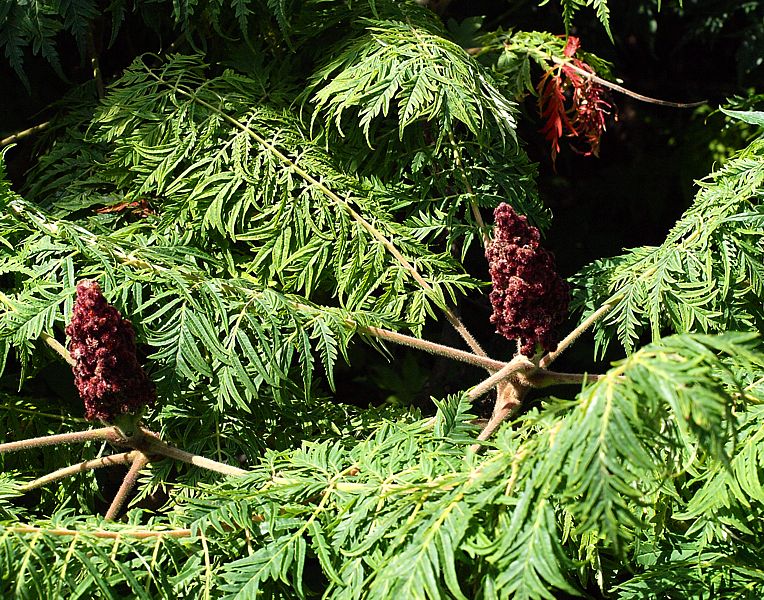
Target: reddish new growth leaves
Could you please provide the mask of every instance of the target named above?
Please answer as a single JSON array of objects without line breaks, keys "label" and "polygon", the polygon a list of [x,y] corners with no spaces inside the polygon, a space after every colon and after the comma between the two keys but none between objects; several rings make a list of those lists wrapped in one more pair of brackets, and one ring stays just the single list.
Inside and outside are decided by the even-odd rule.
[{"label": "reddish new growth leaves", "polygon": [[[538,107],[544,124],[541,131],[550,143],[553,162],[560,149],[559,140],[566,132],[569,137],[579,138],[584,141],[583,147],[572,146],[574,150],[585,155],[598,155],[600,139],[606,127],[605,118],[611,108],[606,98],[606,90],[601,86],[572,67],[594,74],[594,70],[587,64],[574,56],[580,45],[578,38],[570,36],[565,46],[564,55],[569,59],[568,63],[557,65],[546,71],[537,87],[539,96]],[[571,108],[565,106],[570,98]]]},{"label": "reddish new growth leaves", "polygon": [[130,322],[122,317],[118,311],[106,301],[97,282],[85,280],[78,283],[76,299],[71,322],[65,330],[70,339],[69,350],[76,362],[74,369],[76,387],[85,405],[85,417],[90,420],[112,422],[117,415],[137,412],[143,405],[152,405],[156,397],[155,388],[139,364],[137,357],[134,331]]},{"label": "reddish new growth leaves", "polygon": [[567,285],[556,272],[553,255],[540,246],[540,234],[537,228],[529,225],[525,216],[518,215],[509,204],[502,203],[495,210],[494,240],[485,248],[493,287],[490,297],[493,308],[491,321],[496,327],[496,331],[509,339],[520,339],[521,353],[531,357],[535,354],[537,342],[546,351],[554,350],[558,342],[554,329],[563,322],[567,314],[569,298]]},{"label": "reddish new growth leaves", "polygon": [[119,213],[128,211],[134,216],[144,218],[156,214],[150,205],[148,199],[142,198],[136,201],[126,201],[113,205],[96,209],[95,212],[99,214]]}]

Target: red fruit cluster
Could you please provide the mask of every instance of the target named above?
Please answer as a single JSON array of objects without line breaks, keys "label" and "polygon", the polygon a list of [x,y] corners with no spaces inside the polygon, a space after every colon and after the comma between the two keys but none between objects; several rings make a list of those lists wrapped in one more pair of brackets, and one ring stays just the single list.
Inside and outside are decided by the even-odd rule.
[{"label": "red fruit cluster", "polygon": [[73,368],[76,386],[85,405],[85,418],[112,423],[115,417],[128,413],[136,413],[143,405],[153,405],[156,398],[155,388],[144,372],[137,359],[135,336],[131,323],[122,317],[118,310],[106,301],[97,282],[85,280],[78,283],[76,290],[77,294],[71,321],[65,332],[70,338],[69,351],[77,363]]},{"label": "red fruit cluster", "polygon": [[507,203],[502,203],[495,210],[494,240],[485,248],[493,287],[490,297],[493,309],[491,321],[496,327],[496,332],[510,339],[520,339],[521,353],[531,357],[535,354],[537,343],[546,351],[553,351],[557,344],[555,328],[566,319],[569,300],[568,286],[556,272],[553,255],[540,246],[540,234],[537,228],[529,225],[525,216],[519,215]]}]

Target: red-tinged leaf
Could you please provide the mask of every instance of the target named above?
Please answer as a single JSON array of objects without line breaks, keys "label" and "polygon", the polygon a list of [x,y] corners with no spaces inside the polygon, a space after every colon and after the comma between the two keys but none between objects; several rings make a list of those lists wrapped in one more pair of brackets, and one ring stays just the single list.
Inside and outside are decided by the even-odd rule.
[{"label": "red-tinged leaf", "polygon": [[577,135],[585,139],[588,148],[580,149],[573,146],[574,151],[587,155],[593,155],[598,156],[599,152],[600,139],[606,128],[606,115],[610,114],[611,105],[606,99],[606,91],[601,85],[590,80],[586,80],[585,84],[575,89],[573,99],[574,110],[573,123]]},{"label": "red-tinged leaf", "polygon": [[543,76],[537,88],[539,96],[538,105],[543,125],[540,131],[550,143],[552,161],[554,162],[560,149],[559,141],[565,130],[574,131],[565,106],[564,82],[559,69],[550,69]]},{"label": "red-tinged leaf", "polygon": [[[583,84],[586,78],[584,77],[569,64],[561,65],[561,69],[564,76],[575,86],[579,86]],[[576,66],[580,68],[578,63],[586,65],[585,64],[575,59],[571,62]]]},{"label": "red-tinged leaf", "polygon": [[583,61],[573,57],[581,45],[578,38],[571,36],[567,41],[563,53],[570,61],[549,69],[543,76],[537,87],[539,97],[538,105],[543,124],[541,131],[551,146],[551,154],[553,165],[560,150],[560,140],[563,135],[579,140],[577,144],[571,143],[572,150],[580,154],[597,156],[599,152],[600,139],[606,128],[606,116],[610,114],[612,106],[608,101],[605,88],[590,77],[595,75],[594,69]]},{"label": "red-tinged leaf", "polygon": [[99,214],[119,213],[129,210],[134,215],[141,217],[146,217],[150,215],[156,214],[146,199],[141,199],[133,202],[125,201],[109,206],[96,209],[95,212]]},{"label": "red-tinged leaf", "polygon": [[564,55],[569,58],[573,57],[579,48],[580,46],[580,39],[574,36],[569,36],[567,40],[566,45],[563,51]]}]

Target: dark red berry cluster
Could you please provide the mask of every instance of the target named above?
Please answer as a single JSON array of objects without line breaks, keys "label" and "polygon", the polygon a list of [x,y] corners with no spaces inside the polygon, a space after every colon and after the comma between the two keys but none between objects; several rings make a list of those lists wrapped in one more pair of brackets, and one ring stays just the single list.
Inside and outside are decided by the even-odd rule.
[{"label": "dark red berry cluster", "polygon": [[494,240],[487,246],[486,253],[493,287],[490,297],[493,309],[491,321],[496,327],[496,332],[510,339],[520,339],[522,353],[528,356],[534,356],[537,343],[546,351],[552,351],[558,344],[554,329],[566,319],[569,300],[568,286],[556,272],[553,255],[540,246],[540,234],[538,229],[528,224],[526,216],[519,215],[507,203],[502,203],[495,210]]},{"label": "dark red berry cluster", "polygon": [[74,368],[75,384],[85,405],[85,417],[90,420],[112,422],[117,415],[137,412],[143,405],[153,405],[156,397],[155,387],[145,374],[137,359],[135,336],[131,323],[122,317],[118,310],[106,301],[97,282],[85,280],[78,283],[76,290],[77,294],[71,322],[65,330],[70,339],[69,350],[76,362]]}]

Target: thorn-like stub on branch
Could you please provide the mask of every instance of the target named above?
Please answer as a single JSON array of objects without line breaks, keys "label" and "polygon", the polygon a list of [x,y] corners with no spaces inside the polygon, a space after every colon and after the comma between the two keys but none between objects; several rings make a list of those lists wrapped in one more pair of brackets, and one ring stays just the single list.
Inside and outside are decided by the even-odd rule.
[{"label": "thorn-like stub on branch", "polygon": [[69,350],[76,363],[73,369],[76,386],[85,405],[85,417],[90,420],[100,420],[111,424],[120,415],[139,413],[142,407],[153,404],[156,397],[155,387],[146,375],[138,361],[133,326],[117,310],[106,301],[97,282],[90,280],[84,280],[78,283],[72,319],[65,331],[70,338]]},{"label": "thorn-like stub on branch", "polygon": [[546,351],[552,351],[558,342],[554,329],[566,319],[569,300],[568,286],[556,272],[553,255],[540,246],[540,234],[537,228],[529,225],[525,216],[518,215],[510,205],[502,203],[495,210],[494,239],[486,248],[486,255],[493,287],[490,297],[493,309],[491,321],[496,327],[496,332],[510,339],[519,339],[521,343],[520,352],[527,356],[534,356],[537,343]]}]

